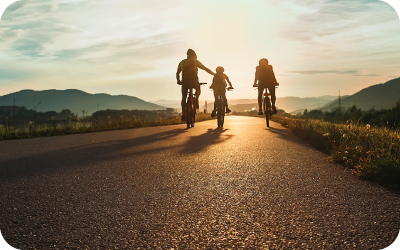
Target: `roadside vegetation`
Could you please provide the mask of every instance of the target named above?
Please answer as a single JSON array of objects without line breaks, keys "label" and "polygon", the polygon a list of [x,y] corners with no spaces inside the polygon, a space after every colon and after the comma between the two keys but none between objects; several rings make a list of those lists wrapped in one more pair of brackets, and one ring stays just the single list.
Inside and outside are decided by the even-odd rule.
[{"label": "roadside vegetation", "polygon": [[[328,154],[331,161],[345,165],[351,169],[353,174],[361,178],[376,181],[400,189],[400,102],[398,102],[394,108],[387,110],[375,110],[363,111],[353,106],[348,109],[337,109],[330,112],[323,112],[319,110],[306,111],[301,115],[294,116],[286,113],[281,110],[277,115],[272,117],[273,121],[277,122],[290,129],[297,135],[305,140],[318,149]],[[245,113],[236,113],[240,115],[257,116],[257,110]]]},{"label": "roadside vegetation", "polygon": [[[90,116],[83,117],[71,116],[67,119],[61,120],[57,120],[55,116],[51,117],[51,119],[40,123],[31,120],[29,121],[23,121],[19,120],[17,127],[11,118],[5,117],[5,119],[0,125],[0,140],[21,139],[28,138],[63,135],[104,131],[134,128],[159,126],[181,124],[183,123],[179,116],[166,117],[162,113],[149,111],[140,111],[141,115],[127,115],[131,112],[124,110],[108,110],[103,112],[97,112]],[[212,119],[210,114],[198,114],[196,117],[196,122]]]},{"label": "roadside vegetation", "polygon": [[330,159],[334,162],[342,163],[352,169],[353,174],[362,178],[395,185],[400,185],[400,131],[384,127],[372,126],[368,124],[364,125],[350,121],[342,124],[335,124],[323,121],[281,117],[273,117],[273,120],[292,130],[296,134],[307,141],[315,147],[330,154]]}]

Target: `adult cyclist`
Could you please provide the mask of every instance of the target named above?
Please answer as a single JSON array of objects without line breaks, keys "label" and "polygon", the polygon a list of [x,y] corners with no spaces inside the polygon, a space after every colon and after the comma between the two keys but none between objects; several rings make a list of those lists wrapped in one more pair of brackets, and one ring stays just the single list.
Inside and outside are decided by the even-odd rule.
[{"label": "adult cyclist", "polygon": [[258,82],[258,93],[259,115],[263,115],[262,106],[262,96],[265,88],[267,88],[268,89],[271,96],[271,98],[273,114],[276,114],[277,112],[275,104],[276,100],[275,90],[275,86],[279,85],[276,80],[272,65],[269,65],[269,63],[267,59],[264,58],[259,61],[259,66],[256,67],[255,79],[253,87],[257,87],[257,80]]},{"label": "adult cyclist", "polygon": [[[182,99],[181,103],[182,111],[182,121],[186,120],[185,110],[186,104],[186,98],[189,88],[193,88],[196,90],[195,94],[197,99],[196,108],[199,108],[198,99],[200,95],[201,91],[200,90],[200,86],[198,78],[198,68],[202,69],[212,75],[216,74],[210,70],[197,60],[197,56],[194,50],[190,49],[187,52],[187,59],[182,60],[179,64],[176,74],[177,84],[182,85]],[[180,74],[182,71],[182,82],[180,79]]]}]

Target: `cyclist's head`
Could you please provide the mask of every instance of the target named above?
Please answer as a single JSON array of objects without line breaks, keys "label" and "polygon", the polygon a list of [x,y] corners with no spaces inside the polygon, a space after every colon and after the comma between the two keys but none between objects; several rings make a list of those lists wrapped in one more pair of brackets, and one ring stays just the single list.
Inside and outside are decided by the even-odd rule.
[{"label": "cyclist's head", "polygon": [[264,65],[262,66],[268,65],[269,62],[268,61],[266,58],[263,58],[259,60],[259,65]]},{"label": "cyclist's head", "polygon": [[219,73],[223,73],[224,72],[224,68],[220,66],[219,65],[216,69],[216,72]]},{"label": "cyclist's head", "polygon": [[194,50],[190,49],[188,49],[187,53],[188,59],[189,57],[193,57],[197,58],[197,56]]}]

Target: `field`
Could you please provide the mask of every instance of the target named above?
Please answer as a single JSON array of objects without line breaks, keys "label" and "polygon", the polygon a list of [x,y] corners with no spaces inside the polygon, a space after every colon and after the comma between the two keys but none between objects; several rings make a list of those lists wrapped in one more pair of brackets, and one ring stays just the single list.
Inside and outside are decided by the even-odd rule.
[{"label": "field", "polygon": [[[62,123],[55,120],[43,125],[37,125],[32,121],[26,122],[26,126],[20,125],[17,127],[12,126],[12,122],[7,125],[0,125],[0,140],[21,139],[48,136],[66,135],[71,134],[96,132],[100,131],[124,129],[146,127],[160,126],[167,125],[182,124],[180,116],[170,117],[114,117],[94,118],[90,117],[73,119],[68,120]],[[212,119],[210,114],[198,114],[196,117],[196,122]]]}]

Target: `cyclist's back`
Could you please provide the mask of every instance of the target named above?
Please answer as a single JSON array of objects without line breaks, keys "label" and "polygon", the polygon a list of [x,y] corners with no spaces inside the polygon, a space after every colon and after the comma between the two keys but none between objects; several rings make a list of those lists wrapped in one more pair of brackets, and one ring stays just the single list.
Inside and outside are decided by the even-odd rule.
[{"label": "cyclist's back", "polygon": [[268,60],[264,58],[259,61],[259,66],[256,67],[255,79],[254,84],[253,86],[257,86],[257,80],[258,82],[258,97],[259,111],[259,115],[263,114],[262,109],[262,96],[264,89],[268,89],[271,95],[271,97],[273,113],[276,114],[276,110],[275,103],[276,101],[275,88],[278,84],[274,74],[272,65],[269,65]]},{"label": "cyclist's back", "polygon": [[[187,52],[187,59],[182,60],[179,64],[176,75],[177,83],[182,85],[182,99],[181,103],[182,109],[182,120],[186,119],[185,115],[186,99],[187,94],[189,88],[193,88],[197,91],[195,92],[197,101],[200,94],[200,86],[197,73],[198,73],[198,68],[202,69],[209,73],[209,74],[214,75],[214,73],[203,65],[201,62],[197,60],[197,56],[195,52],[190,48]],[[182,82],[180,79],[180,74],[182,71]],[[196,103],[197,109],[198,107],[198,103]]]},{"label": "cyclist's back", "polygon": [[198,65],[202,65],[203,66],[197,59],[193,58],[189,58],[181,61],[178,67],[180,67],[182,72],[182,85],[189,88],[193,88],[197,87],[198,82],[198,74],[197,76],[198,71],[197,69]]},{"label": "cyclist's back", "polygon": [[214,90],[214,94],[215,100],[214,105],[214,109],[211,114],[212,117],[215,117],[216,111],[217,98],[219,94],[224,100],[227,114],[228,113],[232,111],[228,108],[228,104],[226,96],[226,88],[227,84],[226,81],[230,85],[230,89],[233,89],[232,85],[228,77],[224,72],[224,68],[220,66],[216,68],[216,73],[213,78],[213,82],[210,88]]}]

